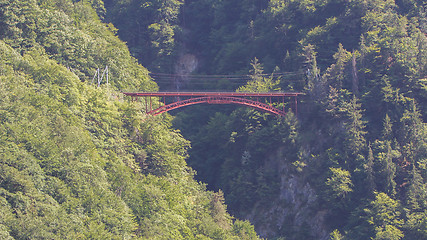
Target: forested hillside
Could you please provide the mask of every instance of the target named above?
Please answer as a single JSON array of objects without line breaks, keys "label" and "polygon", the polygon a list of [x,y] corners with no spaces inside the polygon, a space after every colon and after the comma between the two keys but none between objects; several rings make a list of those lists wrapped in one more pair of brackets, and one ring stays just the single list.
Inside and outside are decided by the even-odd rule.
[{"label": "forested hillside", "polygon": [[[199,62],[193,74],[231,74],[239,76],[240,86],[235,86],[232,79],[189,78],[186,89],[231,89],[241,91],[300,91],[307,94],[300,99],[300,110],[297,117],[290,112],[284,120],[243,108],[203,107],[195,106],[177,113],[173,123],[192,144],[189,154],[189,163],[198,173],[197,178],[207,183],[210,189],[223,189],[230,210],[236,217],[251,219],[259,233],[269,238],[296,239],[427,239],[427,125],[427,33],[426,2],[419,0],[241,0],[194,0],[124,1],[106,0],[107,17],[119,30],[118,35],[127,42],[133,55],[154,73],[178,74],[176,67],[183,55],[191,55]],[[162,78],[157,78],[160,87],[169,87]]]},{"label": "forested hillside", "polygon": [[[106,11],[102,1],[42,0],[0,0],[0,239],[258,239],[253,227],[249,222],[236,220],[227,213],[222,192],[207,191],[205,185],[194,180],[194,171],[185,163],[189,142],[182,137],[179,132],[171,128],[171,118],[167,116],[150,120],[142,111],[141,103],[124,99],[119,90],[146,91],[157,91],[157,85],[150,79],[147,69],[138,64],[136,59],[131,56],[125,44],[116,35],[117,29],[111,24],[103,21]],[[101,74],[108,65],[109,85],[105,76],[101,79],[94,75],[98,68]]]},{"label": "forested hillside", "polygon": [[[427,239],[427,30],[426,3],[420,0],[106,0],[0,0],[0,239],[258,239],[257,233],[270,239]],[[280,118],[245,108],[230,106],[194,106],[151,119],[143,113],[143,103],[124,98],[120,91],[155,91],[177,85],[174,78],[150,78],[156,76],[161,73],[188,79],[180,84],[187,89],[253,91],[297,91],[306,93],[300,98],[298,116],[292,112],[290,103],[283,107],[290,109],[286,117]],[[193,61],[192,75],[234,75],[238,78],[196,78],[178,71],[185,58]]]}]

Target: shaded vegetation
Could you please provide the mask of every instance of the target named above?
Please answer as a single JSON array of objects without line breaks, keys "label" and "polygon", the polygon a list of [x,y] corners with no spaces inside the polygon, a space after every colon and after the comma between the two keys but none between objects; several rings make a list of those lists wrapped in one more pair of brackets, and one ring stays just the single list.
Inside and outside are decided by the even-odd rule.
[{"label": "shaded vegetation", "polygon": [[[368,0],[364,1],[320,0],[222,0],[150,0],[144,1],[102,0],[0,0],[0,148],[0,238],[9,239],[258,239],[254,227],[247,221],[234,220],[227,212],[226,202],[231,213],[241,218],[270,211],[281,193],[283,167],[290,168],[286,173],[299,178],[316,193],[315,211],[325,211],[327,231],[331,239],[427,239],[427,108],[427,51],[425,3],[418,0]],[[154,72],[173,73],[177,58],[187,53],[193,54],[199,61],[197,72],[201,74],[238,74],[245,81],[236,88],[228,79],[216,84],[208,80],[189,82],[187,86],[196,89],[223,87],[240,91],[301,91],[306,94],[301,100],[298,116],[291,112],[281,119],[246,108],[228,108],[220,113],[217,108],[194,107],[192,111],[181,111],[175,118],[167,114],[149,119],[142,111],[144,102],[130,102],[119,91],[155,91],[159,88],[139,62]],[[289,226],[277,226],[267,237],[294,239],[318,239],[304,218],[299,226],[290,215]],[[94,73],[109,67],[109,84]],[[275,106],[291,110],[292,103]],[[280,77],[263,74],[288,72]],[[207,183],[210,191],[193,177]],[[117,38],[117,33],[130,47]]]},{"label": "shaded vegetation", "polygon": [[[0,1],[0,202],[0,238],[5,239],[219,239],[259,239],[249,222],[235,220],[227,213],[222,193],[207,191],[204,185],[194,180],[194,171],[185,164],[189,143],[175,130],[171,129],[170,118],[149,119],[142,112],[142,104],[124,99],[118,89],[144,90],[156,90],[157,86],[149,77],[146,69],[136,63],[124,44],[113,33],[117,30],[110,24],[105,24],[100,20],[105,12],[102,1],[70,1],[30,0],[26,1]],[[107,65],[110,71],[109,85],[104,78],[99,87],[90,82],[97,68],[103,68]]]},{"label": "shaded vegetation", "polygon": [[[197,72],[203,74],[245,74],[247,81],[236,89],[225,81],[216,83],[195,80],[187,86],[196,89],[213,88],[246,90],[250,91],[293,90],[306,92],[297,118],[291,114],[286,118],[278,120],[271,116],[244,109],[228,109],[220,114],[216,108],[196,108],[178,113],[174,123],[192,143],[189,162],[198,172],[198,178],[208,183],[211,189],[223,189],[230,211],[241,218],[253,211],[267,211],[279,194],[279,170],[269,166],[272,156],[279,155],[284,164],[293,168],[293,174],[300,176],[315,189],[319,198],[318,210],[328,210],[328,226],[332,239],[426,239],[426,162],[427,158],[426,97],[427,44],[425,2],[416,0],[400,1],[371,0],[367,1],[313,1],[273,0],[239,1],[188,0],[181,6],[181,13],[172,23],[178,29],[172,39],[177,42],[175,53],[190,53],[198,57],[200,64]],[[274,232],[269,236],[295,239],[317,239],[300,226],[300,231]],[[292,78],[279,78],[260,75],[264,72],[295,72]],[[258,207],[262,201],[264,208]]]}]

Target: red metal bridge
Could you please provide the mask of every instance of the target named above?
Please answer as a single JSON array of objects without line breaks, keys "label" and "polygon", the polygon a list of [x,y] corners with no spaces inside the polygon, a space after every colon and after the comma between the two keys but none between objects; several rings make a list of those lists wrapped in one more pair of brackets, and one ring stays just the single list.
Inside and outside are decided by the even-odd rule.
[{"label": "red metal bridge", "polygon": [[[304,93],[294,92],[272,92],[260,93],[238,92],[132,92],[123,92],[124,95],[130,96],[134,99],[141,97],[145,98],[146,113],[155,116],[171,110],[191,105],[204,103],[211,104],[237,104],[246,106],[280,116],[286,116],[285,107],[285,99],[293,98],[293,108],[296,114],[297,112],[297,99],[298,95],[302,95]],[[155,98],[159,98],[159,106],[154,106],[153,96]],[[279,106],[281,107],[275,107],[274,105]]]}]

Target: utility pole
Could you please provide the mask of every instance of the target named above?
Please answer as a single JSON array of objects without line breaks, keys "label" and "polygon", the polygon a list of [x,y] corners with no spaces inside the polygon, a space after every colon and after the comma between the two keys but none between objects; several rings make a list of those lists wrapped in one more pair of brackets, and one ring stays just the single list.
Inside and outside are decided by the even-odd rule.
[{"label": "utility pole", "polygon": [[98,82],[97,80],[98,84],[97,84],[99,88],[100,86],[100,85],[104,77],[105,74],[106,78],[106,82],[107,84],[109,83],[109,79],[108,66],[106,66],[101,76],[100,71],[100,70],[98,67],[97,70],[96,70],[91,83],[93,84],[96,77],[98,77]]}]

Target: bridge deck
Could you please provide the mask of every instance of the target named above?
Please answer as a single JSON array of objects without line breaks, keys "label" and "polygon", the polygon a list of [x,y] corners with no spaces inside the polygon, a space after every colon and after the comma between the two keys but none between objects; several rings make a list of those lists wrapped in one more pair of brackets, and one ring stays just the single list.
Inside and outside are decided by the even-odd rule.
[{"label": "bridge deck", "polygon": [[299,92],[271,92],[259,93],[237,92],[124,92],[122,93],[129,96],[138,97],[146,96],[165,97],[174,97],[189,96],[193,97],[210,96],[214,96],[245,97],[295,97],[304,94]]}]

